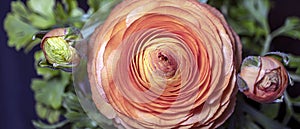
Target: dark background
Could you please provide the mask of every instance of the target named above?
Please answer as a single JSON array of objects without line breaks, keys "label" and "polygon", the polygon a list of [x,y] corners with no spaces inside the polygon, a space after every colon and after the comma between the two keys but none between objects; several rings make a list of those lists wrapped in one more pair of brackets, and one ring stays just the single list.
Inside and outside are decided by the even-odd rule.
[{"label": "dark background", "polygon": [[[37,118],[34,107],[35,103],[34,100],[33,93],[30,88],[31,79],[37,77],[36,73],[34,68],[33,51],[27,54],[22,51],[17,52],[14,48],[7,47],[7,36],[3,28],[3,21],[6,15],[10,10],[10,0],[1,0],[0,5],[0,37],[0,103],[0,129],[30,129],[34,127],[30,121]],[[269,20],[272,30],[282,25],[284,21],[287,16],[296,16],[300,17],[300,0],[272,0],[274,5],[270,13]],[[273,42],[272,50],[277,50],[281,51],[300,55],[300,41],[288,38],[276,38]],[[293,128],[297,128],[300,124],[292,123]],[[35,46],[34,50],[38,50],[39,48]],[[295,92],[300,92],[300,88],[295,88],[299,90]],[[85,1],[80,0],[81,3],[84,3]],[[82,5],[85,7],[87,5]]]},{"label": "dark background", "polygon": [[6,15],[10,10],[10,0],[1,0],[0,5],[1,12],[0,19],[1,24],[0,25],[0,68],[0,129],[32,129],[33,127],[30,120],[37,118],[34,107],[35,104],[33,99],[33,93],[30,88],[31,78],[36,77],[35,71],[33,63],[33,52],[27,53],[29,54],[24,54],[22,51],[18,52],[13,48],[7,47],[7,36],[4,30],[3,25],[4,19]]}]

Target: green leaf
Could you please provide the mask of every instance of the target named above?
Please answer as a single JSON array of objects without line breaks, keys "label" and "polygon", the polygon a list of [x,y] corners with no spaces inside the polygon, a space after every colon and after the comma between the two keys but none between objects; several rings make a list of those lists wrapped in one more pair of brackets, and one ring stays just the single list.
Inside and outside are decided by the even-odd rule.
[{"label": "green leaf", "polygon": [[221,1],[223,2],[216,0],[211,0],[207,2],[214,4],[213,6],[218,6],[221,11],[222,11],[231,27],[237,32],[242,40],[243,46],[243,50],[249,55],[253,54],[257,55],[257,54],[261,53],[266,37],[269,33],[270,29],[269,28],[267,17],[269,10],[269,1],[267,0],[239,0],[233,1],[227,0]]},{"label": "green leaf", "polygon": [[300,39],[300,19],[297,17],[288,17],[286,20],[284,25],[276,30],[272,33],[272,36],[275,37],[280,35],[289,37],[297,39]]},{"label": "green leaf", "polygon": [[90,119],[84,119],[75,123],[74,124],[73,128],[80,129],[84,128],[95,129],[103,129],[99,127],[96,121],[94,121]]},{"label": "green leaf", "polygon": [[296,69],[295,73],[299,75],[300,75],[300,56],[289,55],[288,58],[289,56],[290,61],[288,65],[288,66],[292,68],[296,68]]},{"label": "green leaf", "polygon": [[101,0],[88,0],[89,10],[90,13],[94,13],[95,12],[99,9],[101,2]]},{"label": "green leaf", "polygon": [[284,26],[285,28],[289,28],[300,27],[300,19],[297,17],[288,17],[285,22]]},{"label": "green leaf", "polygon": [[67,112],[65,115],[66,118],[71,121],[79,121],[87,118],[86,114],[77,112],[69,111],[71,112]]},{"label": "green leaf", "polygon": [[78,8],[78,4],[77,1],[71,0],[63,0],[63,2],[69,15],[72,16],[78,16],[83,15],[83,10],[80,8]]},{"label": "green leaf", "polygon": [[66,118],[72,122],[74,122],[74,127],[79,128],[93,128],[98,127],[97,122],[94,122],[96,121],[90,119],[86,114],[85,112],[80,112],[68,111],[65,115]]},{"label": "green leaf", "polygon": [[84,112],[81,106],[77,97],[74,93],[70,92],[66,93],[65,94],[63,105],[64,107],[65,108],[69,111],[71,111]]},{"label": "green leaf", "polygon": [[47,18],[51,18],[48,20],[50,20],[54,19],[54,15],[53,10],[55,3],[55,1],[53,0],[29,0],[27,3],[27,4],[29,8],[29,9],[38,14]]},{"label": "green leaf", "polygon": [[120,0],[88,0],[88,3],[89,7],[90,7],[88,12],[90,13],[94,13],[99,10],[101,10],[101,12],[106,12],[104,13],[108,14],[112,8],[113,7],[118,3],[122,1]]},{"label": "green leaf", "polygon": [[287,36],[288,37],[289,37],[300,40],[300,29],[298,30],[291,30],[287,32],[286,31],[283,35]]},{"label": "green leaf", "polygon": [[56,19],[58,22],[62,22],[66,21],[66,20],[68,17],[68,15],[65,10],[62,4],[61,3],[57,3],[56,6],[55,15],[56,13]]},{"label": "green leaf", "polygon": [[36,107],[37,114],[40,118],[45,119],[47,116],[47,112],[48,112],[47,108],[42,105],[41,103],[37,103],[35,109]]},{"label": "green leaf", "polygon": [[88,117],[86,113],[82,108],[77,97],[74,93],[70,92],[66,93],[65,94],[63,105],[63,106],[67,111],[64,115],[69,121],[73,123],[72,125],[72,129],[89,128],[93,129],[94,128],[99,128],[96,121],[92,120]]},{"label": "green leaf", "polygon": [[[30,50],[41,41],[39,40],[32,41],[32,36],[36,33],[42,29],[46,29],[53,28],[53,26],[59,26],[72,25],[77,27],[81,27],[83,23],[82,22],[87,19],[82,18],[84,11],[78,7],[77,1],[71,0],[64,0],[64,5],[67,9],[63,8],[61,4],[57,4],[56,8],[54,8],[55,2],[54,0],[27,0],[27,7],[21,1],[12,2],[11,5],[12,12],[8,14],[5,19],[4,26],[9,38],[8,43],[9,47],[16,47],[16,50],[19,50],[24,47],[26,52],[30,51]],[[70,11],[66,14],[65,10]]]},{"label": "green leaf", "polygon": [[[89,14],[94,13],[94,14],[90,16],[88,20],[83,27],[84,28],[80,31],[82,32],[84,38],[87,37],[88,37],[92,34],[96,27],[97,27],[102,23],[103,23],[113,7],[120,2],[122,1],[120,0],[88,0],[90,8],[89,12],[88,10]],[[98,10],[97,8],[97,12],[94,12],[96,11],[92,9],[97,7],[91,7],[97,5],[100,4]]]},{"label": "green leaf", "polygon": [[27,46],[30,42],[32,38],[33,35],[39,30],[29,24],[24,22],[19,19],[21,18],[16,15],[9,13],[6,17],[4,23],[4,27],[9,37],[8,44],[11,47],[16,47],[16,50],[20,50],[23,47]]},{"label": "green leaf", "polygon": [[244,0],[244,5],[251,13],[256,19],[257,17],[258,22],[261,19],[265,19],[267,17],[270,6],[270,4],[268,0]]},{"label": "green leaf", "polygon": [[28,18],[32,25],[42,29],[44,29],[48,28],[56,24],[55,20],[53,8],[54,8],[55,2],[54,0],[42,0],[44,1],[38,0],[29,0],[27,3],[29,9],[33,11],[35,13],[31,13]]},{"label": "green leaf", "polygon": [[71,0],[63,0],[63,4],[64,4],[66,9],[69,14],[73,11],[71,10],[77,9],[78,8],[78,4],[77,1]]},{"label": "green leaf", "polygon": [[52,124],[53,123],[57,122],[59,120],[60,112],[59,110],[51,110],[53,111],[49,112],[49,116],[47,117],[47,121]]},{"label": "green leaf", "polygon": [[270,6],[269,0],[244,0],[243,3],[244,6],[256,20],[257,21],[264,27],[262,28],[265,28],[267,32],[269,31],[269,27],[267,22],[267,18]]},{"label": "green leaf", "polygon": [[31,50],[34,46],[38,44],[39,40],[32,41],[32,36],[36,33],[41,29],[49,28],[55,24],[54,14],[53,13],[54,1],[52,0],[41,1],[39,0],[30,0],[27,5],[30,7],[28,8],[21,2],[20,1],[12,2],[11,5],[12,12],[8,14],[7,15],[5,19],[4,26],[9,38],[8,43],[9,47],[15,47],[17,51],[21,49],[21,48],[25,48],[25,52],[27,52]]},{"label": "green leaf", "polygon": [[28,10],[22,2],[18,1],[13,1],[11,4],[12,13],[19,16],[19,17],[26,18],[27,18],[30,12]]},{"label": "green leaf", "polygon": [[55,109],[56,109],[60,108],[62,103],[62,99],[64,92],[65,88],[69,82],[69,74],[62,74],[62,78],[60,79],[52,79],[48,81],[38,79],[34,79],[31,86],[33,90],[35,93],[35,97],[36,101],[40,102],[43,104],[50,106]]},{"label": "green leaf", "polygon": [[55,124],[49,125],[44,123],[40,121],[32,121],[34,126],[37,128],[46,129],[54,129],[62,127],[68,123],[70,121],[66,120]]},{"label": "green leaf", "polygon": [[39,102],[37,102],[36,107],[36,111],[39,117],[39,118],[44,119],[46,119],[48,122],[52,124],[58,122],[59,120],[60,114],[61,116],[61,111],[57,109],[54,109],[50,107]]},{"label": "green leaf", "polygon": [[249,54],[250,55],[256,53],[261,53],[259,52],[263,49],[256,43],[254,43],[255,41],[255,39],[247,37],[241,37],[241,40],[243,44],[243,49],[245,49],[252,52],[253,53],[248,52]]},{"label": "green leaf", "polygon": [[277,103],[273,103],[275,104],[263,104],[261,108],[261,111],[268,117],[272,119],[276,118],[278,114],[280,105]]},{"label": "green leaf", "polygon": [[84,18],[84,11],[80,8],[78,6],[77,1],[71,0],[64,0],[62,5],[59,1],[56,5],[55,13],[56,17],[55,16],[58,25],[64,26],[66,24],[80,28],[81,28],[84,21],[86,21],[86,18]]},{"label": "green leaf", "polygon": [[77,1],[73,0],[63,0],[62,3],[64,4],[62,4],[58,2],[57,3],[55,11],[56,18],[55,16],[57,23],[61,26],[63,26],[68,25],[78,27],[76,28],[81,28],[83,24],[83,22],[85,22],[87,18],[86,17],[84,14],[84,10],[78,7],[78,5]]},{"label": "green leaf", "polygon": [[56,23],[54,19],[49,19],[45,17],[43,17],[37,14],[30,14],[28,17],[29,21],[30,19],[31,25],[32,25],[41,29],[45,29],[48,28],[52,26]]},{"label": "green leaf", "polygon": [[[71,0],[62,0],[63,4],[58,2],[55,7],[55,0],[27,0],[27,7],[21,1],[12,2],[11,6],[12,12],[8,14],[5,20],[5,29],[7,32],[9,39],[9,46],[14,47],[18,50],[25,47],[25,51],[29,51],[41,41],[37,40],[32,41],[32,36],[42,29],[50,29],[58,26],[73,25],[82,27],[83,22],[87,19],[90,14],[84,17],[84,11],[78,7],[77,1]],[[49,125],[39,121],[33,121],[34,126],[38,128],[59,128],[70,122],[69,120],[54,124],[52,123],[58,122],[61,114],[69,114],[69,116],[74,116],[74,119],[79,118],[75,116],[80,116],[80,120],[72,121],[71,126],[79,128],[96,128],[98,127],[96,122],[88,118],[87,114],[83,110],[75,94],[70,85],[70,74],[56,70],[44,68],[36,67],[38,75],[42,75],[42,79],[33,79],[31,87],[35,94],[36,104],[36,110],[38,117],[46,120],[51,124]],[[108,5],[101,9],[101,19],[105,19],[115,2],[121,0],[97,0],[101,2],[98,6]],[[40,60],[45,58],[41,50],[35,53],[35,63],[38,64]]]}]

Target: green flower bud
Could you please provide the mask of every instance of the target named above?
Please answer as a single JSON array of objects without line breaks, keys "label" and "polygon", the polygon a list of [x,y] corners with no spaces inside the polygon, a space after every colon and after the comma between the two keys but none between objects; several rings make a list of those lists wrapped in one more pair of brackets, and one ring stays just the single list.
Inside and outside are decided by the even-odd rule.
[{"label": "green flower bud", "polygon": [[68,64],[72,62],[72,59],[76,58],[77,54],[75,49],[67,43],[68,42],[61,37],[52,37],[50,38],[46,38],[48,39],[44,40],[43,46],[43,50],[46,58],[49,63],[52,64]]},{"label": "green flower bud", "polygon": [[43,38],[41,42],[41,47],[43,51],[46,61],[40,62],[40,65],[45,67],[56,68],[61,69],[65,71],[71,71],[72,67],[77,65],[79,63],[80,59],[79,55],[77,51],[74,47],[76,40],[80,40],[82,37],[79,30],[75,28],[58,28],[48,32]]}]

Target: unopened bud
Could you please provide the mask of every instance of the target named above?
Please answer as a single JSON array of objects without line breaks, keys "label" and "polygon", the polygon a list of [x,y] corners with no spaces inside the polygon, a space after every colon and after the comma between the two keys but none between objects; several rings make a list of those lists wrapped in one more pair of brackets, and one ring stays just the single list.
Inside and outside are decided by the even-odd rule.
[{"label": "unopened bud", "polygon": [[80,59],[79,55],[74,47],[74,43],[82,38],[79,30],[74,28],[58,28],[48,32],[43,38],[41,42],[41,47],[43,51],[44,55],[46,59],[46,62],[42,62],[44,66],[48,67],[61,69],[67,71],[71,71],[72,67],[77,65],[79,63]]},{"label": "unopened bud", "polygon": [[240,88],[241,91],[248,97],[258,102],[265,103],[273,102],[277,99],[281,98],[289,82],[289,78],[287,70],[285,68],[281,62],[274,58],[269,56],[260,57],[253,56],[251,56],[244,59],[241,69],[241,71],[238,77],[238,84]]}]

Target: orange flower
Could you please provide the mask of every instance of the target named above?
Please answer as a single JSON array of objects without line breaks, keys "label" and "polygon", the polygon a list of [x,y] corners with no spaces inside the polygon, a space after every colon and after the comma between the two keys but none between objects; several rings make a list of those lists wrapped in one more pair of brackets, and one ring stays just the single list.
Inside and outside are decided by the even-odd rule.
[{"label": "orange flower", "polygon": [[243,62],[241,69],[240,76],[243,80],[247,86],[246,89],[242,90],[245,95],[250,98],[258,102],[265,103],[273,102],[275,100],[281,97],[287,86],[289,82],[289,79],[288,74],[283,64],[274,58],[266,56],[264,57],[257,57],[251,56],[246,58]]},{"label": "orange flower", "polygon": [[236,82],[236,70],[241,60],[241,48],[239,40],[237,36],[227,24],[222,15],[215,9],[207,5],[194,0],[126,0],[114,8],[104,24],[95,31],[90,41],[88,67],[89,77],[91,85],[93,99],[99,111],[109,119],[114,119],[118,127],[122,126],[126,128],[190,128],[195,127],[200,128],[215,128],[221,124],[229,117],[233,110],[235,104]]}]

